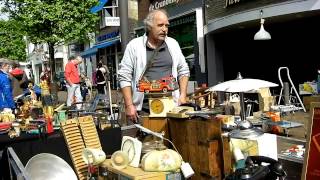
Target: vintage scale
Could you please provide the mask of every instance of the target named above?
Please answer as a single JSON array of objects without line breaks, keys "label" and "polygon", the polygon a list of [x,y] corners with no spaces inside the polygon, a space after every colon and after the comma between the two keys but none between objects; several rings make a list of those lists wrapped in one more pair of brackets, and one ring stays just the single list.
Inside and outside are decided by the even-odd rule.
[{"label": "vintage scale", "polygon": [[138,91],[143,92],[144,92],[145,96],[148,96],[149,103],[150,113],[149,117],[167,117],[167,113],[175,107],[175,104],[172,95],[172,91],[176,89],[177,89],[178,86],[176,81],[174,77],[170,76],[168,76],[156,81],[154,80],[150,82],[150,81],[144,79],[140,79],[138,86]]}]

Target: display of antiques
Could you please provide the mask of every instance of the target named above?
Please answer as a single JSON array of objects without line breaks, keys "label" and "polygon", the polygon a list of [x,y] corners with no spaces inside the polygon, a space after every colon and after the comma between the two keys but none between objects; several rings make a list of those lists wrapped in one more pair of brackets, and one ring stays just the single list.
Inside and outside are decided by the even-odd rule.
[{"label": "display of antiques", "polygon": [[[177,80],[171,76],[149,81],[145,77],[140,78],[137,88],[139,92],[143,92],[148,98],[150,110],[149,116],[143,117],[143,126],[136,124],[132,125],[142,134],[150,136],[138,137],[123,136],[120,149],[112,154],[111,158],[107,159],[106,155],[103,151],[97,131],[97,127],[102,130],[113,127],[111,123],[116,123],[114,114],[111,109],[106,108],[106,104],[113,108],[112,99],[108,100],[104,97],[97,96],[88,106],[83,106],[85,110],[80,112],[72,119],[68,119],[67,110],[63,110],[64,104],[54,108],[51,97],[48,84],[46,80],[41,81],[41,101],[38,101],[31,85],[29,89],[31,93],[30,98],[24,98],[23,103],[15,114],[7,109],[0,113],[0,133],[7,133],[11,137],[18,137],[22,130],[31,133],[39,133],[45,129],[47,133],[53,132],[53,127],[58,128],[62,131],[73,165],[75,173],[78,179],[96,179],[100,176],[108,176],[102,173],[101,167],[106,165],[116,169],[118,173],[130,168],[135,168],[144,173],[149,172],[175,172],[183,175],[186,179],[192,176],[196,179],[204,177],[218,179],[280,179],[285,178],[286,172],[278,161],[269,157],[248,155],[239,161],[231,154],[237,154],[237,149],[232,149],[230,143],[233,139],[250,140],[259,138],[265,133],[262,129],[251,122],[250,109],[246,111],[245,104],[244,93],[258,92],[265,88],[278,86],[277,84],[257,79],[243,79],[240,74],[237,79],[224,82],[209,88],[203,87],[196,90],[187,103],[176,106],[171,93],[178,88]],[[292,112],[292,106],[271,106],[272,102],[267,105],[258,107],[263,109],[258,118],[262,119],[266,117],[277,123],[282,113]],[[161,121],[162,126],[167,126],[166,134],[153,131],[147,128],[154,121]],[[227,92],[227,100],[222,103],[218,102],[220,92]],[[101,100],[104,104],[102,109],[97,108]],[[267,101],[262,95],[258,103]],[[93,116],[78,117],[84,115],[89,114]],[[197,153],[202,154],[200,158]],[[231,127],[230,129],[222,127]],[[320,135],[315,137],[319,139]],[[267,97],[271,97],[270,93]]]},{"label": "display of antiques", "polygon": [[[111,158],[111,163],[114,168],[119,169],[123,169],[129,166],[137,168],[140,167],[144,171],[149,172],[180,172],[180,169],[186,179],[187,178],[191,177],[194,173],[191,167],[188,163],[183,162],[182,157],[178,152],[174,145],[170,140],[163,137],[163,134],[152,131],[142,126],[135,124],[136,127],[146,134],[150,134],[156,138],[150,139],[143,143],[137,139],[131,137],[125,136],[123,137],[122,142],[121,150],[114,153]],[[163,145],[163,140],[169,141],[175,150],[167,149],[167,147]]]},{"label": "display of antiques", "polygon": [[22,101],[22,105],[16,109],[15,113],[14,115],[11,109],[4,109],[0,114],[0,122],[1,132],[3,133],[7,132],[10,138],[18,137],[20,136],[20,132],[23,131],[30,133],[39,133],[43,131],[43,128],[45,124],[45,122],[43,118],[39,118],[42,113],[42,109],[41,105],[42,104],[32,100],[28,97],[24,97]]},{"label": "display of antiques", "polygon": [[11,109],[4,109],[0,114],[0,134],[4,134],[9,132],[15,119],[15,115],[12,113]]},{"label": "display of antiques", "polygon": [[15,137],[19,137],[21,132],[25,132],[33,134],[37,134],[45,132],[49,133],[53,132],[52,126],[53,112],[53,105],[51,100],[50,102],[50,93],[48,85],[45,80],[40,82],[41,92],[41,100],[38,101],[37,96],[31,83],[28,86],[28,90],[30,94],[21,95],[14,99],[17,103],[16,104],[17,108],[13,111],[10,109],[5,108],[0,114],[0,133],[8,133],[9,137],[13,138]]}]

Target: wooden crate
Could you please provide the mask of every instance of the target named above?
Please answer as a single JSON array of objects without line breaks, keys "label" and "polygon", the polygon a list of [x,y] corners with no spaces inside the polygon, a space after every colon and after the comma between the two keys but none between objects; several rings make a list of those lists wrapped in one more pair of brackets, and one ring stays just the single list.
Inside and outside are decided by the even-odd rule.
[{"label": "wooden crate", "polygon": [[173,142],[182,156],[184,161],[189,162],[194,170],[196,174],[190,179],[222,179],[222,174],[225,168],[223,165],[223,145],[221,135],[221,123],[219,119],[213,118],[208,120],[204,120],[199,118],[193,119],[188,119],[180,120],[182,119],[169,118],[169,126],[171,138]]},{"label": "wooden crate", "polygon": [[161,133],[163,131],[165,132],[165,136],[166,138],[170,138],[169,130],[168,125],[168,120],[167,118],[159,117],[152,117],[144,116],[143,119],[143,126],[155,132],[157,132]]},{"label": "wooden crate", "polygon": [[232,173],[233,172],[232,159],[232,153],[230,148],[229,137],[225,136],[222,137],[223,147],[223,159],[224,171],[224,175],[226,176]]},{"label": "wooden crate", "polygon": [[320,102],[320,95],[313,95],[311,96],[303,96],[303,103],[307,111],[308,110],[310,109],[310,104],[313,102]]}]

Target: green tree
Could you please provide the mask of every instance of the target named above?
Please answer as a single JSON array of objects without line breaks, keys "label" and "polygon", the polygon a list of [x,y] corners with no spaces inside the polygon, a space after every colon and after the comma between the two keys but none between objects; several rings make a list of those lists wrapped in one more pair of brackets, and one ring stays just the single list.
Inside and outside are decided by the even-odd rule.
[{"label": "green tree", "polygon": [[26,44],[24,40],[23,39],[23,30],[22,32],[21,27],[20,23],[14,20],[0,20],[0,58],[5,58],[13,60],[24,61],[25,61],[26,57]]},{"label": "green tree", "polygon": [[21,22],[23,30],[25,31],[29,41],[36,44],[39,43],[47,43],[49,48],[49,53],[52,72],[56,72],[53,65],[54,57],[54,46],[62,43],[66,44],[72,42],[83,42],[89,39],[88,34],[94,32],[95,32],[96,24],[99,18],[96,14],[90,13],[90,8],[97,4],[98,0],[4,0],[8,12],[11,18]]}]

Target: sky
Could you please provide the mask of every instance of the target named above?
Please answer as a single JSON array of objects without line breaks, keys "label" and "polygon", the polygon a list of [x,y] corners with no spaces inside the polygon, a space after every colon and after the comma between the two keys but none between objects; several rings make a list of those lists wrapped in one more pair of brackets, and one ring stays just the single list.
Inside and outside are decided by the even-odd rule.
[{"label": "sky", "polygon": [[[8,19],[8,15],[4,13],[0,12],[0,19],[3,20],[7,20]],[[1,1],[0,3],[0,8],[1,10],[4,6]]]}]

